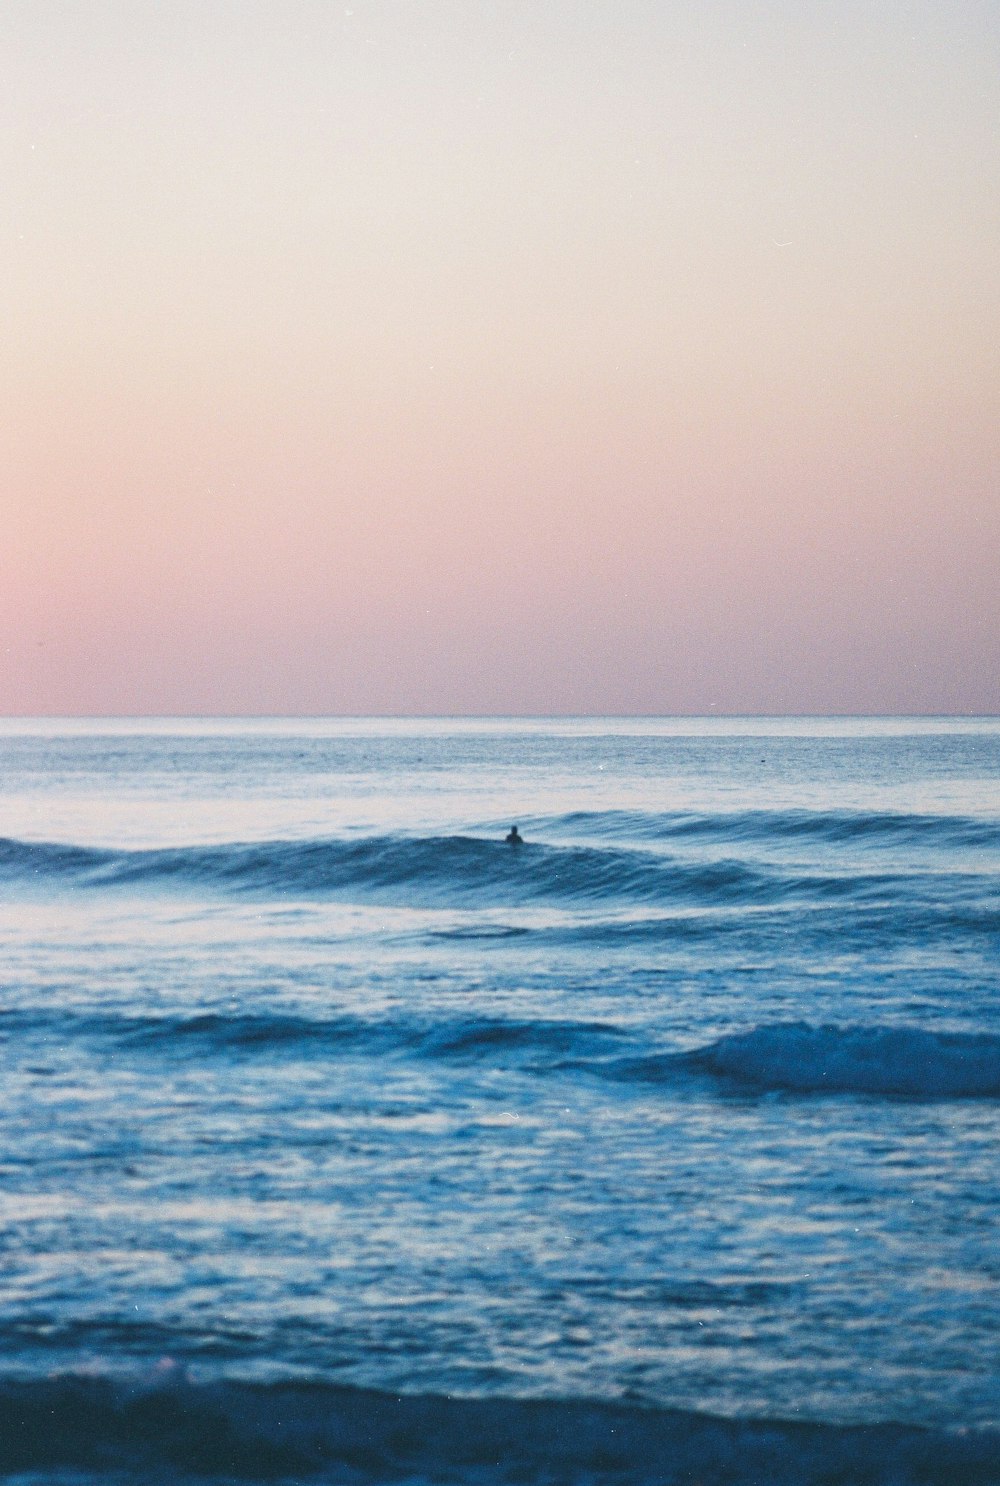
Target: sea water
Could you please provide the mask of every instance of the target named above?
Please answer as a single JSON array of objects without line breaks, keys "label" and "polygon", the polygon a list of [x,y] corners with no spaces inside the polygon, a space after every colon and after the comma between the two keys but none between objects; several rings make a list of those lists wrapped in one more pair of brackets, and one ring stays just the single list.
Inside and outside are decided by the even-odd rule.
[{"label": "sea water", "polygon": [[[993,720],[627,720],[5,721],[0,739],[0,1472],[32,1483],[118,1480],[987,1483],[1000,1481],[1000,722]],[[525,844],[503,842],[516,820]]]}]

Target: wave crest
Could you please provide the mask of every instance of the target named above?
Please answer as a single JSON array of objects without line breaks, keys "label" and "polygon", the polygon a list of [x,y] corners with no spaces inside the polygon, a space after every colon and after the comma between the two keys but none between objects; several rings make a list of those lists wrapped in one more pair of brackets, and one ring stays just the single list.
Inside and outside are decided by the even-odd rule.
[{"label": "wave crest", "polygon": [[0,873],[11,882],[60,882],[92,888],[168,889],[293,896],[341,895],[411,903],[475,905],[504,903],[621,901],[626,903],[767,901],[783,890],[770,876],[735,860],[701,864],[678,862],[638,849],[527,844],[513,851],[501,841],[461,836],[409,837],[392,835],[354,840],[277,841],[131,850],[115,850],[0,840]]},{"label": "wave crest", "polygon": [[831,844],[865,843],[895,845],[995,847],[1000,822],[969,816],[923,813],[840,809],[818,810],[798,809],[776,810],[758,809],[699,814],[695,812],[578,811],[550,819],[545,824],[563,833],[654,840],[686,839],[749,842],[798,841]]},{"label": "wave crest", "polygon": [[731,1034],[687,1055],[690,1066],[745,1087],[803,1093],[841,1093],[925,1099],[974,1098],[1000,1098],[1000,1037],[985,1033],[938,1032],[906,1027],[812,1025],[801,1021],[761,1026],[746,1032]]}]

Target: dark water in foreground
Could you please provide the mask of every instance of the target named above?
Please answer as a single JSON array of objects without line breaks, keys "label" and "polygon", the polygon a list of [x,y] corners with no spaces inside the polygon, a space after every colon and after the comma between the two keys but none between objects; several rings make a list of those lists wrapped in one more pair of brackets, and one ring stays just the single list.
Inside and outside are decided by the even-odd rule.
[{"label": "dark water in foreground", "polygon": [[[3,723],[0,740],[0,1472],[25,1483],[142,1480],[1000,1483],[1000,722],[990,721],[735,721]],[[514,851],[501,840],[513,818],[528,841]]]}]

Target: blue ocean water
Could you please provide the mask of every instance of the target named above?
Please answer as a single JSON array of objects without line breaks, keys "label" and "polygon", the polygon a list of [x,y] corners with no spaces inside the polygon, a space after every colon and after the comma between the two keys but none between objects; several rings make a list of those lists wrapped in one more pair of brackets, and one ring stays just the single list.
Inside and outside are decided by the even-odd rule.
[{"label": "blue ocean water", "polygon": [[[4,721],[0,745],[0,1473],[25,1483],[133,1480],[905,1483],[1000,1483],[1000,720]],[[516,819],[526,844],[502,841]]]}]

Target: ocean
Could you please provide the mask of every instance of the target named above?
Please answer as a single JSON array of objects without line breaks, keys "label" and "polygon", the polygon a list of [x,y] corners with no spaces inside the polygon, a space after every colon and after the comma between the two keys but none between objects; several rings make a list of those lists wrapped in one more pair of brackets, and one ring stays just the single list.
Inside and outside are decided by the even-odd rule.
[{"label": "ocean", "polygon": [[0,1474],[24,1484],[131,1481],[675,1483],[746,1485],[1000,1483],[1000,721],[993,719],[4,720],[0,730]]}]

